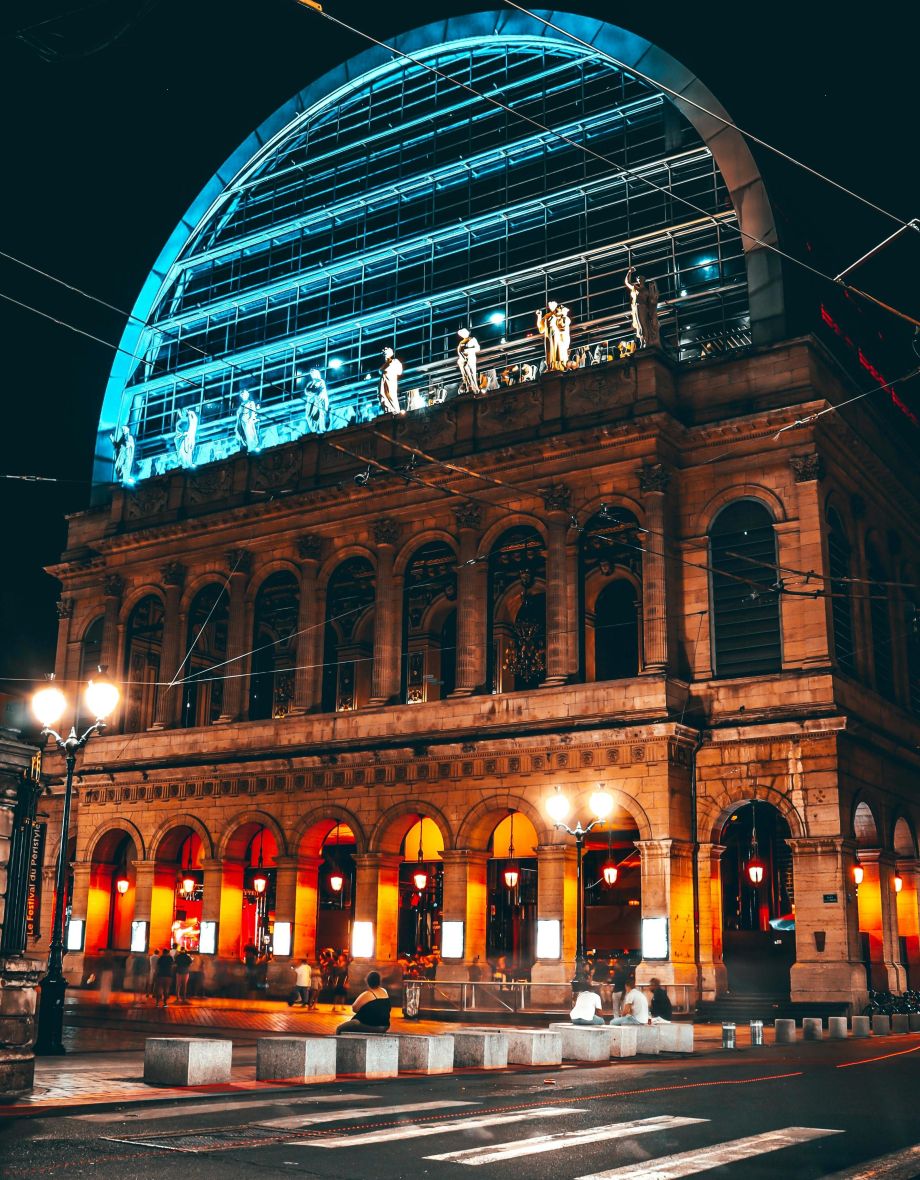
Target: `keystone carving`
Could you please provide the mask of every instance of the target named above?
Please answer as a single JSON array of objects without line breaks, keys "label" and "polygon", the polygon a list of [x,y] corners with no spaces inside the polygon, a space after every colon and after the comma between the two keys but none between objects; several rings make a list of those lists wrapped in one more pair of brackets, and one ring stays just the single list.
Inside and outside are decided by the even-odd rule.
[{"label": "keystone carving", "polygon": [[822,480],[825,473],[823,460],[819,454],[814,453],[805,455],[793,456],[789,459],[796,483]]},{"label": "keystone carving", "polygon": [[663,493],[667,491],[671,477],[671,471],[662,463],[646,464],[641,467],[639,473],[639,484],[641,493]]},{"label": "keystone carving", "polygon": [[571,514],[571,501],[572,493],[570,488],[564,483],[552,484],[540,489],[539,493],[543,499],[547,510],[552,511],[563,512],[567,514]]},{"label": "keystone carving", "polygon": [[373,531],[375,540],[378,545],[395,545],[398,540],[400,531],[398,523],[391,518],[384,517],[375,521],[373,525]]},{"label": "keystone carving", "polygon": [[161,575],[164,586],[182,587],[184,585],[186,573],[186,567],[181,563],[177,561],[173,561],[168,563],[161,568]]},{"label": "keystone carving", "polygon": [[458,529],[479,529],[482,521],[482,511],[480,506],[473,502],[467,502],[455,508],[454,513]]},{"label": "keystone carving", "polygon": [[121,597],[125,588],[125,581],[119,574],[110,574],[105,576],[103,583],[103,592],[106,597],[117,598]]}]

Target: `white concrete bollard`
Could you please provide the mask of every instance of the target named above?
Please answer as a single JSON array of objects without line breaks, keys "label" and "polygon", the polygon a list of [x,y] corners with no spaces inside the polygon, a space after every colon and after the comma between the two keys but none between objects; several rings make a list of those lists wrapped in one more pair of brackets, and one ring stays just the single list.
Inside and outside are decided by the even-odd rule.
[{"label": "white concrete bollard", "polygon": [[609,1057],[615,1058],[634,1057],[638,1052],[638,1035],[644,1026],[636,1025],[615,1025],[608,1028],[611,1035]]},{"label": "white concrete bollard", "polygon": [[429,1035],[399,1034],[398,1062],[400,1071],[427,1074],[436,1074],[449,1073],[453,1070],[454,1060],[454,1039],[452,1035]]},{"label": "white concrete bollard", "polygon": [[508,1047],[507,1059],[509,1064],[515,1064],[531,1066],[545,1066],[562,1064],[562,1037],[560,1033],[549,1029],[508,1029],[506,1032]]},{"label": "white concrete bollard", "polygon": [[794,1019],[784,1019],[780,1018],[775,1020],[774,1028],[775,1036],[775,1044],[781,1044],[794,1043],[796,1040],[796,1025]]},{"label": "white concrete bollard", "polygon": [[846,1017],[838,1017],[832,1016],[828,1018],[828,1034],[830,1039],[846,1039],[848,1036],[848,1023]]},{"label": "white concrete bollard", "polygon": [[398,1037],[389,1035],[342,1034],[333,1038],[336,1048],[336,1074],[372,1078],[397,1077],[399,1062]]},{"label": "white concrete bollard", "polygon": [[454,1032],[454,1062],[456,1066],[487,1068],[506,1068],[508,1061],[508,1041],[505,1032],[481,1030]]},{"label": "white concrete bollard", "polygon": [[230,1082],[232,1058],[232,1041],[210,1038],[171,1038],[148,1038],[145,1043],[144,1080],[147,1084],[169,1086],[190,1086],[225,1083]]},{"label": "white concrete bollard", "polygon": [[871,1018],[871,1024],[873,1035],[889,1035],[891,1031],[891,1020],[888,1015],[878,1014],[874,1014]]},{"label": "white concrete bollard", "polygon": [[823,1022],[821,1018],[805,1017],[802,1021],[803,1039],[807,1041],[819,1040],[823,1039]]},{"label": "white concrete bollard", "polygon": [[853,1037],[860,1038],[869,1037],[871,1033],[870,1017],[866,1016],[853,1016],[851,1022],[851,1028]]},{"label": "white concrete bollard", "polygon": [[611,1045],[614,1028],[610,1026],[580,1026],[565,1022],[549,1024],[550,1030],[560,1032],[562,1039],[562,1060],[591,1061],[608,1061],[611,1056]]},{"label": "white concrete bollard", "polygon": [[329,1037],[265,1037],[257,1040],[256,1080],[275,1080],[288,1079],[302,1083],[316,1083],[334,1081],[336,1076],[336,1047],[334,1039]]}]

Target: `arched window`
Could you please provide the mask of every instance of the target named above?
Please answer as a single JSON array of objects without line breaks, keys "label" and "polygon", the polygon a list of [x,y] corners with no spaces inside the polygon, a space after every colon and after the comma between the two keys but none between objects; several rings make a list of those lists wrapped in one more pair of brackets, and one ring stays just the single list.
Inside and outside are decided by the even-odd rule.
[{"label": "arched window", "polygon": [[285,717],[293,695],[299,609],[299,584],[293,572],[282,570],[270,575],[262,584],[255,599],[252,660],[250,678],[249,718],[255,720]]},{"label": "arched window", "polygon": [[496,541],[489,556],[489,664],[487,680],[495,692],[518,691],[537,687],[546,676],[546,600],[545,596],[546,554],[543,538],[533,527],[519,526],[508,530]]},{"label": "arched window", "polygon": [[887,572],[875,547],[871,542],[867,542],[866,548],[867,568],[869,576],[871,639],[875,678],[875,687],[877,692],[889,699],[893,699],[895,694],[892,655],[892,636],[889,606],[889,593]]},{"label": "arched window", "polygon": [[456,559],[453,549],[443,541],[435,541],[424,545],[414,553],[406,568],[404,580],[402,687],[402,700],[408,704],[443,699],[455,688],[456,604]]},{"label": "arched window", "polygon": [[781,670],[781,638],[776,545],[772,517],[763,505],[753,500],[738,500],[719,513],[710,530],[710,540],[715,674],[720,678],[766,674]]},{"label": "arched window", "polygon": [[164,610],[162,600],[156,595],[148,595],[139,601],[129,616],[126,632],[124,732],[139,732],[149,728],[154,724],[161,673],[161,660],[164,622]]},{"label": "arched window", "polygon": [[834,653],[838,667],[851,675],[855,673],[855,649],[851,584],[848,580],[852,575],[851,549],[839,515],[831,508],[827,514],[828,536],[828,549]]},{"label": "arched window", "polygon": [[[227,652],[228,602],[224,587],[216,583],[204,587],[195,597],[190,607],[188,621],[187,649],[191,654],[186,664],[181,723],[185,728],[213,724],[221,717],[223,701],[223,674],[237,672],[236,668],[223,668]],[[217,666],[212,676],[208,671]]]},{"label": "arched window", "polygon": [[639,591],[642,575],[642,553],[637,541],[638,520],[626,508],[606,508],[590,519],[583,530],[580,548],[581,678],[590,682],[637,676],[640,669],[641,604]]},{"label": "arched window", "polygon": [[333,573],[327,586],[325,639],[324,644],[322,709],[327,712],[352,710],[366,703],[370,696],[373,674],[375,571],[369,560],[362,556],[347,558]]},{"label": "arched window", "polygon": [[104,618],[100,616],[94,620],[85,630],[81,644],[80,683],[85,682],[96,672],[102,657]]}]

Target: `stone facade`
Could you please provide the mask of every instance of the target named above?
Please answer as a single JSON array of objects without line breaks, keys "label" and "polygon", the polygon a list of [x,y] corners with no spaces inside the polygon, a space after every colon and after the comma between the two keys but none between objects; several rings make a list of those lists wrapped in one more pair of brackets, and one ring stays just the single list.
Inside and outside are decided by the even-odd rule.
[{"label": "stone facade", "polygon": [[[315,956],[318,869],[331,824],[346,824],[356,841],[353,921],[372,924],[371,961],[392,968],[397,952],[398,878],[406,832],[421,815],[435,823],[443,845],[443,921],[464,922],[464,955],[441,969],[459,979],[486,960],[487,872],[492,832],[513,808],[536,832],[537,919],[561,921],[562,957],[533,963],[533,980],[557,985],[570,976],[575,947],[575,858],[571,842],[546,817],[546,796],[561,785],[583,819],[591,792],[602,782],[630,822],[641,873],[641,915],[669,918],[669,957],[642,969],[709,999],[725,989],[721,839],[731,816],[745,802],[775,809],[787,826],[794,881],[796,954],[789,978],[792,998],[862,1002],[868,973],[895,989],[920,971],[915,828],[920,817],[916,654],[901,625],[911,605],[897,583],[916,584],[920,546],[906,454],[867,401],[777,435],[779,430],[850,392],[819,345],[804,339],[678,368],[655,350],[630,359],[339,431],[334,449],[313,435],[279,449],[283,464],[240,455],[203,470],[146,482],[71,518],[67,550],[53,572],[63,583],[57,675],[78,679],[89,626],[103,618],[102,659],[116,677],[130,670],[131,614],[150,595],[163,606],[157,695],[137,733],[128,712],[86,750],[79,771],[72,915],[87,920],[87,948],[105,945],[112,874],[101,871],[114,832],[131,837],[130,898],[135,919],[148,921],[151,946],[168,940],[176,861],[170,833],[180,826],[201,840],[202,915],[219,922],[219,952],[205,961],[211,985],[240,971],[241,832],[269,831],[274,849],[274,920],[293,923],[293,955]],[[740,500],[763,506],[771,522],[777,560],[766,572],[732,575],[750,590],[738,611],[765,594],[776,604],[778,664],[766,673],[720,675],[711,532],[722,510]],[[184,728],[182,680],[194,597],[212,582],[223,588],[227,637],[222,698],[211,724]],[[283,572],[299,590],[283,696],[277,668],[271,717],[247,719],[259,704],[250,687],[266,674],[255,649],[261,587]],[[637,653],[633,673],[599,680],[601,595],[618,578],[632,587]],[[537,590],[546,603],[540,684],[522,689],[512,675],[516,617]],[[338,571],[356,559],[373,589],[353,630],[329,647]],[[435,602],[411,599],[414,554],[436,541],[452,556],[455,579]],[[514,528],[535,530],[543,562],[503,585],[495,547]],[[829,511],[844,521],[855,581],[831,582]],[[445,680],[447,641],[433,638],[448,607],[457,612],[454,684]],[[592,566],[584,549],[600,519],[622,529]],[[867,547],[881,557],[887,576],[878,595],[868,595]],[[850,609],[852,652],[840,659],[845,628],[834,596]],[[270,974],[290,981],[289,960],[275,959]],[[66,959],[73,980],[84,973],[80,954]],[[851,872],[858,858],[865,869],[858,896]],[[890,663],[891,688],[875,690]]]}]

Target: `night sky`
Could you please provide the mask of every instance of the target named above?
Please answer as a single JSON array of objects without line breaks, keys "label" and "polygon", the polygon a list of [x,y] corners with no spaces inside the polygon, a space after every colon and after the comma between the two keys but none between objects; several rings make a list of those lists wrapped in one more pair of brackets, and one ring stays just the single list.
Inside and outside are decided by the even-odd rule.
[{"label": "night sky", "polygon": [[[368,46],[287,0],[94,0],[83,14],[58,22],[51,18],[80,8],[81,0],[7,0],[0,18],[0,91],[4,115],[3,182],[0,186],[0,248],[128,310],[163,243],[199,190],[250,131],[313,78]],[[799,0],[757,4],[622,4],[572,0],[567,9],[618,23],[660,45],[697,74],[742,126],[907,220],[919,216],[916,54],[920,21],[916,7],[884,0],[861,9],[858,23],[841,7]],[[0,473],[52,476],[60,483],[0,482],[5,557],[0,585],[0,682],[37,675],[53,666],[58,586],[41,568],[57,559],[65,542],[64,514],[87,505],[94,436],[112,351],[0,300],[0,331],[4,349]],[[897,228],[892,222],[754,148],[764,170],[786,248],[834,274]],[[0,258],[0,291],[117,344],[124,319]],[[502,5],[441,0],[386,5],[328,0],[327,10],[382,38],[438,18]],[[861,285],[915,316],[920,315],[920,234],[912,232],[857,275]],[[886,326],[889,376],[907,372],[913,360],[910,328],[891,319]],[[41,56],[47,45],[58,51],[51,61]]]}]

